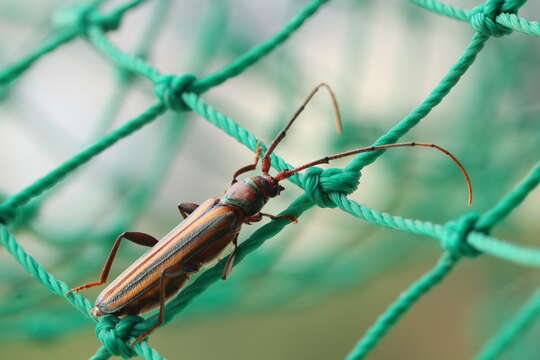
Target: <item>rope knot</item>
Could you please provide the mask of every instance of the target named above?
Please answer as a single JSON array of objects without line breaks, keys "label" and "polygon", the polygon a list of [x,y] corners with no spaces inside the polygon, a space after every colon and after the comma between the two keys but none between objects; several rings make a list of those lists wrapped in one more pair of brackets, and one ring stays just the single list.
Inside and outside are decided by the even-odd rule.
[{"label": "rope knot", "polygon": [[471,25],[475,31],[491,36],[500,37],[512,33],[512,29],[496,22],[496,17],[502,13],[508,13],[515,14],[518,10],[525,2],[524,0],[513,0],[499,1],[487,0],[485,3],[471,10],[471,15],[469,19]]},{"label": "rope knot", "polygon": [[188,91],[192,84],[196,81],[196,77],[191,74],[185,74],[180,76],[170,75],[163,75],[155,84],[155,94],[168,108],[177,111],[185,111],[189,109],[182,99],[182,94]]},{"label": "rope knot", "polygon": [[0,223],[2,223],[6,224],[12,222],[15,218],[17,214],[17,212],[16,208],[9,206],[4,205],[0,205]]},{"label": "rope knot", "polygon": [[312,201],[320,207],[326,207],[333,208],[337,206],[331,198],[330,193],[336,193],[349,194],[355,191],[358,187],[360,174],[359,172],[350,171],[334,168],[324,170],[318,167],[312,167],[307,170],[303,181],[306,194]]},{"label": "rope knot", "polygon": [[136,337],[130,333],[139,322],[143,321],[143,318],[139,316],[127,316],[121,319],[114,316],[103,316],[96,326],[96,333],[97,337],[111,355],[120,356],[125,359],[128,359],[137,355],[129,344],[129,339]]},{"label": "rope knot", "polygon": [[475,257],[482,253],[469,244],[467,240],[469,233],[475,230],[475,226],[480,216],[478,213],[468,213],[456,220],[448,222],[445,226],[446,231],[441,240],[442,247],[448,252],[458,257],[464,256]]}]

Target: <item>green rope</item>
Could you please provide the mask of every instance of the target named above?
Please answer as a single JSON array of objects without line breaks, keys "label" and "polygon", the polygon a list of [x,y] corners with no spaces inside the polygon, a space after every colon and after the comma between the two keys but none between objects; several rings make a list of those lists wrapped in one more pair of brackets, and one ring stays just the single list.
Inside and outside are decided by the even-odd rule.
[{"label": "green rope", "polygon": [[514,14],[510,14],[502,13],[497,18],[497,22],[508,27],[513,29],[524,33],[529,35],[540,36],[540,23],[533,21],[529,21],[525,19],[521,18]]},{"label": "green rope", "polygon": [[[252,150],[260,143],[251,133],[205,103],[198,95],[238,75],[267,55],[284,42],[328,1],[314,0],[277,34],[217,72],[198,80],[192,75],[163,75],[141,56],[129,56],[117,48],[107,39],[105,32],[119,27],[123,14],[145,1],[130,1],[107,15],[100,15],[96,9],[104,1],[99,1],[73,9],[69,16],[60,16],[61,31],[34,53],[0,72],[0,83],[8,84],[27,70],[38,59],[79,35],[86,35],[95,47],[114,61],[120,68],[146,77],[154,84],[156,95],[160,101],[140,115],[97,141],[0,205],[0,241],[25,269],[55,294],[64,298],[87,317],[92,304],[79,294],[64,295],[68,287],[47,272],[19,246],[4,224],[14,220],[18,208],[57,184],[70,173],[112,145],[154,120],[168,108],[179,111],[192,110],[201,115]],[[322,207],[338,207],[354,216],[378,225],[438,239],[446,252],[434,269],[409,288],[379,319],[349,355],[350,359],[364,357],[420,297],[443,280],[462,256],[476,256],[481,252],[526,265],[540,266],[540,249],[529,249],[501,241],[487,235],[492,226],[504,219],[539,183],[540,173],[539,164],[520,185],[493,208],[482,216],[468,214],[443,226],[377,212],[348,199],[347,195],[356,190],[361,169],[376,160],[383,151],[358,155],[343,169],[309,169],[305,175],[295,175],[289,179],[304,189],[305,193],[299,197],[282,213],[298,217],[315,205]],[[442,101],[473,63],[489,37],[509,34],[513,28],[538,36],[538,24],[520,19],[514,14],[526,1],[518,0],[490,0],[470,11],[461,10],[437,1],[410,1],[444,15],[469,22],[477,32],[455,65],[419,106],[375,142],[376,145],[394,143],[427,116],[430,111]],[[115,354],[127,358],[137,355],[147,359],[157,359],[162,357],[144,342],[132,348],[128,346],[129,340],[147,330],[156,322],[156,314],[146,320],[133,316],[120,319],[110,315],[102,318],[97,322],[96,333],[102,345],[93,359],[106,359]],[[196,279],[167,304],[166,319],[167,323],[221,277],[226,260],[223,259]],[[235,265],[283,229],[288,221],[280,219],[263,226],[239,246]],[[536,311],[527,310],[502,340],[494,340],[497,345],[490,345],[491,353],[496,355],[535,317]],[[280,171],[291,167],[283,160],[273,153],[272,165]]]}]

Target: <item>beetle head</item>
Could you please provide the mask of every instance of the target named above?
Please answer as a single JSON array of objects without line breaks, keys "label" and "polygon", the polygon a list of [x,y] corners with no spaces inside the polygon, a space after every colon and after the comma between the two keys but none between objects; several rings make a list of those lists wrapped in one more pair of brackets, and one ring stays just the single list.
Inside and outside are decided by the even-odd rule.
[{"label": "beetle head", "polygon": [[232,185],[226,190],[225,194],[221,199],[223,203],[236,207],[241,209],[247,217],[258,213],[266,203],[268,199],[277,196],[284,188],[277,183],[274,178],[268,175],[264,175],[247,178]]},{"label": "beetle head", "polygon": [[261,176],[257,176],[252,178],[257,185],[260,191],[268,198],[272,198],[277,196],[284,190],[283,186],[279,185],[275,178],[269,175],[263,175]]}]

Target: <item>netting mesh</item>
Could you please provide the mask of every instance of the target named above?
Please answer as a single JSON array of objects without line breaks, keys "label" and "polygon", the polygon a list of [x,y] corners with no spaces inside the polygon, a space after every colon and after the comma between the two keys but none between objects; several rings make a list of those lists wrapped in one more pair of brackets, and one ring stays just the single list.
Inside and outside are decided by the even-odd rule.
[{"label": "netting mesh", "polygon": [[[105,250],[112,239],[132,223],[153,197],[171,162],[184,131],[187,113],[194,112],[253,151],[263,141],[203,100],[202,94],[241,74],[284,43],[329,1],[312,0],[280,31],[221,69],[206,76],[201,76],[216,47],[216,33],[220,33],[223,20],[220,15],[225,5],[219,1],[213,2],[214,10],[208,18],[192,67],[192,74],[171,75],[162,73],[148,61],[151,45],[159,35],[159,30],[171,1],[157,1],[152,18],[134,53],[129,54],[119,49],[109,40],[107,32],[116,30],[130,11],[146,1],[131,1],[109,10],[101,10],[106,1],[101,0],[56,12],[54,19],[56,29],[34,52],[0,71],[0,82],[6,97],[20,76],[37,64],[41,58],[77,38],[83,37],[118,68],[118,88],[94,134],[95,141],[56,168],[15,194],[5,195],[0,208],[0,241],[22,267],[51,292],[64,299],[85,316],[84,320],[67,315],[58,332],[77,327],[84,321],[96,321],[96,336],[103,345],[92,358],[105,359],[115,354],[127,358],[137,355],[148,360],[163,358],[145,342],[130,348],[130,340],[152,327],[157,319],[157,314],[147,317],[130,316],[120,319],[111,315],[96,319],[88,311],[94,306],[81,294],[65,295],[74,279],[57,279],[20,246],[13,234],[16,229],[31,225],[40,209],[57,185],[99,154],[165,114],[171,114],[164,128],[150,175],[134,189],[129,192],[115,221],[102,232],[90,235],[87,228],[71,234],[50,234],[48,242],[57,246],[79,239],[86,242],[100,242]],[[385,153],[381,151],[357,156],[341,169],[312,168],[289,179],[304,191],[281,214],[293,215],[302,221],[302,215],[312,207],[337,208],[369,223],[407,233],[426,236],[440,242],[444,252],[434,268],[409,287],[377,320],[348,355],[348,359],[363,359],[416,302],[444,279],[464,257],[474,257],[485,254],[518,264],[540,267],[540,250],[517,245],[490,236],[491,230],[512,212],[540,182],[540,164],[536,165],[529,174],[501,199],[481,214],[471,212],[441,224],[405,218],[374,210],[350,199],[349,195],[357,189],[361,171]],[[375,141],[375,145],[395,143],[428,115],[450,92],[472,65],[490,38],[509,35],[513,30],[540,37],[540,24],[518,17],[517,12],[525,4],[524,0],[489,0],[469,11],[438,2],[410,0],[423,8],[470,24],[475,32],[461,56],[422,102]],[[536,293],[517,315],[508,321],[477,355],[477,359],[494,359],[522,336],[540,313],[540,297]],[[153,83],[156,102],[139,115],[105,135],[122,101],[124,92],[139,76]],[[166,305],[166,323],[170,322],[219,279],[227,259],[225,258],[202,273]],[[219,309],[232,307],[236,294],[243,290],[247,281],[263,274],[280,258],[283,249],[274,249],[237,272],[238,279],[219,294]],[[281,219],[263,225],[241,243],[235,265],[241,262],[287,226],[289,221]],[[31,308],[47,295],[24,298],[2,309],[6,314]],[[279,171],[293,167],[277,155],[272,155],[272,166]],[[203,298],[193,307],[207,310],[216,305],[212,297]],[[95,268],[80,266],[75,279],[91,277]],[[290,292],[298,292],[311,281],[320,281],[318,277],[306,277],[306,281]],[[343,277],[334,287],[347,286],[350,279]],[[314,262],[309,267],[314,272],[321,268],[321,264]],[[285,295],[280,299],[267,302],[273,304],[289,297]],[[33,319],[37,325],[40,319],[38,313]],[[327,254],[323,261],[331,259],[333,254]]]}]

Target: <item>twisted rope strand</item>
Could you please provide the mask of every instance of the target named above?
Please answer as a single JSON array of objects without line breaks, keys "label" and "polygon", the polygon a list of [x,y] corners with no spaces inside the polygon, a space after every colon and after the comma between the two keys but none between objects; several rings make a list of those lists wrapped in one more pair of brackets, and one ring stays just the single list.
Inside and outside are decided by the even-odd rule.
[{"label": "twisted rope strand", "polygon": [[529,21],[514,14],[503,13],[496,17],[497,22],[512,29],[529,35],[540,36],[540,23],[533,21]]}]

